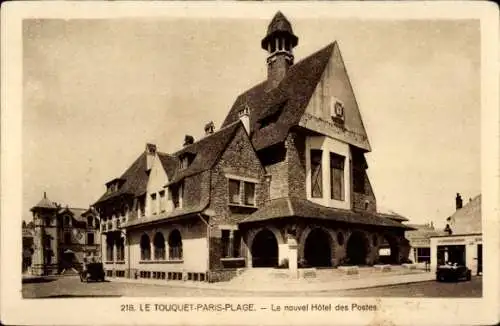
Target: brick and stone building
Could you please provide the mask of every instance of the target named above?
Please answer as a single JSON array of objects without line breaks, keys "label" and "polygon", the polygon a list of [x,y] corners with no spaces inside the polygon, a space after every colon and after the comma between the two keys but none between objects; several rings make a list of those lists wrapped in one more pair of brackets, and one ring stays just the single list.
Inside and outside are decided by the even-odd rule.
[{"label": "brick and stone building", "polygon": [[68,272],[78,271],[87,260],[91,260],[100,259],[100,243],[99,220],[96,213],[93,209],[85,209],[64,207],[54,202],[50,201],[45,194],[38,204],[31,208],[33,215],[33,239],[32,274],[37,275],[53,275]]},{"label": "brick and stone building", "polygon": [[145,149],[124,173],[106,184],[106,191],[94,205],[100,217],[103,236],[102,249],[108,275],[151,278],[219,281],[233,277],[238,268],[247,268],[287,266],[293,271],[301,267],[335,267],[341,265],[371,265],[381,262],[397,264],[407,257],[409,248],[404,232],[409,228],[401,223],[400,216],[378,213],[376,198],[368,177],[365,155],[371,148],[338,44],[334,42],[296,63],[292,52],[299,42],[288,20],[279,11],[271,22],[260,46],[267,52],[267,78],[237,97],[218,131],[211,122],[205,126],[206,135],[197,141],[187,135],[180,149],[173,153],[163,153],[153,144],[147,144]]}]

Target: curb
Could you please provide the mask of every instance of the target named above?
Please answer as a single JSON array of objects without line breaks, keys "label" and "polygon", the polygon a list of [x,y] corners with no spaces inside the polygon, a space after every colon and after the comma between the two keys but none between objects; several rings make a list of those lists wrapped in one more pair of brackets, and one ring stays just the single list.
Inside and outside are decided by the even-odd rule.
[{"label": "curb", "polygon": [[[173,284],[170,282],[161,283],[149,282],[143,282],[132,280],[128,280],[117,278],[107,278],[110,282],[115,282],[135,284],[144,284],[162,286],[169,286],[183,288],[205,289],[212,290],[222,290],[242,292],[253,292],[251,293],[260,292],[264,293],[267,292],[281,293],[298,292],[308,292],[317,293],[335,291],[342,291],[362,289],[386,287],[389,286],[415,283],[432,281],[434,277],[422,279],[408,280],[384,284],[370,284],[355,286],[357,285],[340,287],[328,287],[328,283],[325,283],[322,289],[314,288],[303,288],[299,289],[285,288],[287,289],[280,288],[276,289],[268,288],[261,288],[257,289],[245,288],[224,285],[224,284],[216,285],[218,284],[195,284],[177,283]],[[319,287],[324,284],[318,284]]]}]

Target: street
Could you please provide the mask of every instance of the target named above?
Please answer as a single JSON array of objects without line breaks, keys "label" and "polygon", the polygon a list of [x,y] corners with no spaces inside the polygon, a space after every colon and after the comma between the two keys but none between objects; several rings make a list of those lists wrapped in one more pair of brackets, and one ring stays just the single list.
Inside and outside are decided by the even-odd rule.
[{"label": "street", "polygon": [[394,285],[372,288],[316,292],[255,292],[185,287],[181,285],[161,285],[134,283],[125,283],[113,281],[81,283],[78,277],[58,277],[45,282],[29,283],[23,284],[22,291],[24,298],[60,298],[83,297],[119,297],[123,296],[134,297],[227,297],[271,296],[290,297],[314,296],[331,297],[482,297],[482,277],[473,277],[470,282],[448,283],[440,283],[433,281]]}]

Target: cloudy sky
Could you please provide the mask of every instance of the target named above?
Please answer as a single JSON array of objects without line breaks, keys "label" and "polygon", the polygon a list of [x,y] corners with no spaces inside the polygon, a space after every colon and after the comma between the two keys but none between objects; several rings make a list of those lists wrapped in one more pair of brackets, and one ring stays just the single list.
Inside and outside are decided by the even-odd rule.
[{"label": "cloudy sky", "polygon": [[[31,219],[29,210],[46,191],[50,199],[76,207],[88,207],[104,192],[104,183],[120,175],[144,149],[147,142],[156,143],[160,151],[171,152],[181,147],[185,133],[201,138],[205,123],[211,120],[219,127],[237,95],[266,77],[265,53],[260,47],[260,41],[274,12],[270,10],[259,19],[209,19],[161,18],[82,20],[25,20],[23,26],[23,219]],[[357,99],[373,151],[367,155],[369,174],[379,205],[409,217],[413,223],[433,222],[439,225],[454,211],[454,196],[459,191],[466,200],[480,193],[480,35],[478,20],[437,20],[403,21],[344,19],[298,19],[284,11],[293,25],[299,44],[295,51],[296,62],[333,41],[338,41]]]}]

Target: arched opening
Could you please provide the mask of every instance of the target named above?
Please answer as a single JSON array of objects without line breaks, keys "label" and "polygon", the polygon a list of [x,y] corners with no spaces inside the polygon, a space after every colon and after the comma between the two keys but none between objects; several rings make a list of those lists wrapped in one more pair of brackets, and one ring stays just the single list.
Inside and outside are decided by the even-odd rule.
[{"label": "arched opening", "polygon": [[331,237],[327,232],[320,228],[314,228],[308,235],[305,242],[304,249],[304,257],[308,265],[314,267],[331,267],[332,263],[331,258],[332,248]]},{"label": "arched opening", "polygon": [[141,237],[140,243],[141,253],[141,260],[149,260],[151,259],[150,242],[149,236],[147,234],[143,234]]},{"label": "arched opening", "polygon": [[366,265],[366,259],[368,252],[368,241],[362,232],[355,232],[352,233],[347,242],[346,255],[347,253],[347,264],[352,265]]},{"label": "arched opening", "polygon": [[378,252],[379,256],[379,262],[383,264],[399,264],[399,247],[396,241],[393,237],[387,235],[382,238],[382,242],[380,244]]},{"label": "arched opening", "polygon": [[182,241],[182,239],[181,234],[179,230],[175,229],[170,233],[168,241],[169,249],[169,259],[177,259],[179,260],[183,258]]},{"label": "arched opening", "polygon": [[155,235],[153,242],[154,246],[154,259],[157,260],[165,260],[165,241],[162,233],[158,231]]},{"label": "arched opening", "polygon": [[251,249],[252,257],[252,267],[276,267],[278,264],[278,243],[276,238],[272,231],[267,229],[263,229],[256,234],[253,241]]}]

